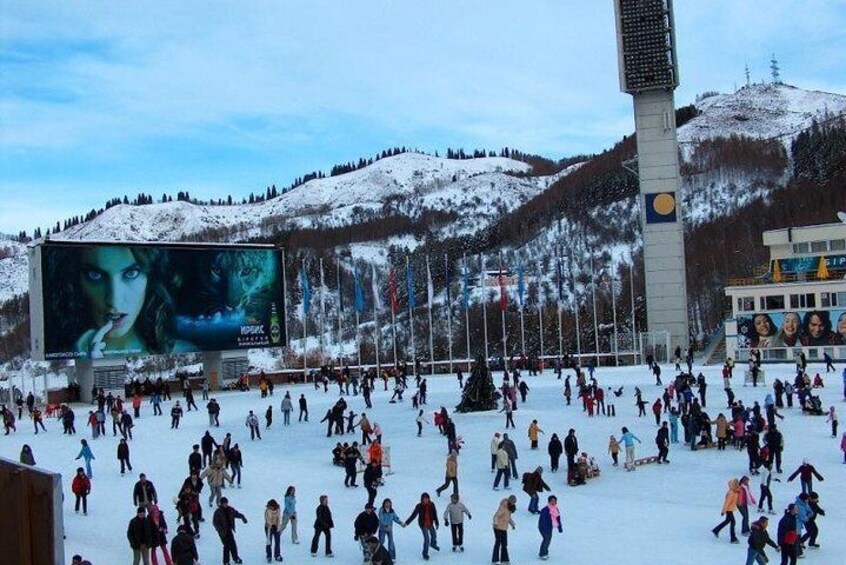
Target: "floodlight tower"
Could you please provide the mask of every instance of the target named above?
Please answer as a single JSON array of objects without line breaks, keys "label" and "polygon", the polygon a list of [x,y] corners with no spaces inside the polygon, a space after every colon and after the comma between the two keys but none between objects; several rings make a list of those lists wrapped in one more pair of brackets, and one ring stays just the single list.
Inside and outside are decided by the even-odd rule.
[{"label": "floodlight tower", "polygon": [[648,329],[652,331],[668,331],[673,347],[680,345],[684,348],[688,342],[688,316],[685,271],[685,254],[679,190],[681,183],[673,90],[679,85],[672,0],[614,0],[616,17],[619,69],[621,90],[633,96],[637,147],[637,169],[639,179]]}]

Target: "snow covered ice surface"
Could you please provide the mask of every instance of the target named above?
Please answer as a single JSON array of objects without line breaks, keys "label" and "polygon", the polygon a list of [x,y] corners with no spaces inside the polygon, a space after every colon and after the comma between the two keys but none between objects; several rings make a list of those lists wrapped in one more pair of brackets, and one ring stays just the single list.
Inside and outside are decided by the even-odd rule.
[{"label": "snow covered ice surface", "polygon": [[[656,453],[653,416],[637,418],[633,395],[636,384],[650,403],[663,393],[643,366],[635,368],[600,368],[596,375],[601,386],[625,386],[623,398],[615,399],[617,418],[587,417],[574,397],[573,406],[565,407],[562,382],[549,371],[539,377],[525,377],[532,391],[514,416],[518,428],[509,431],[519,449],[518,474],[544,466],[544,476],[559,499],[565,533],[554,533],[549,562],[659,564],[694,563],[730,564],[746,562],[746,538],[731,546],[725,529],[717,541],[709,531],[718,523],[728,480],[746,474],[746,451],[687,450],[680,444],[670,446],[670,466],[645,465],[630,473],[612,466],[607,450],[608,437],[626,426],[644,442],[636,448],[639,457]],[[361,553],[353,537],[353,521],[367,500],[365,488],[344,488],[342,469],[331,464],[331,450],[337,441],[360,439],[360,435],[327,438],[320,420],[338,396],[337,387],[316,391],[311,385],[277,386],[273,397],[262,401],[259,391],[214,394],[222,406],[221,427],[211,431],[219,441],[228,430],[243,449],[243,489],[227,488],[223,495],[250,520],[238,526],[236,536],[244,564],[264,563],[263,509],[271,497],[281,502],[287,485],[296,485],[300,544],[292,546],[288,530],[282,534],[284,562],[296,564],[324,561],[322,539],[318,558],[308,554],[318,496],[327,493],[334,518],[333,549],[338,563],[361,563]],[[88,407],[76,406],[78,436],[63,436],[58,421],[47,419],[48,433],[35,436],[26,418],[14,435],[0,438],[0,456],[17,459],[23,443],[31,444],[38,465],[62,473],[65,492],[66,557],[79,553],[96,565],[126,563],[132,557],[124,532],[134,513],[131,490],[141,471],[155,484],[172,536],[178,526],[171,501],[187,474],[187,456],[208,427],[206,411],[186,413],[179,430],[170,430],[169,401],[163,407],[165,416],[153,417],[151,405],[144,404],[130,443],[133,473],[121,478],[115,454],[118,441],[111,436],[90,442],[95,458],[88,516],[74,514],[70,485],[81,438],[91,438],[85,423]],[[517,494],[516,530],[508,532],[511,563],[538,562],[537,518],[527,513],[528,498],[515,480],[510,491],[493,492],[488,443],[495,431],[503,432],[503,413],[454,414],[458,433],[466,441],[459,460],[459,490],[474,519],[465,522],[465,553],[452,554],[448,527],[437,530],[441,552],[432,551],[431,562],[480,564],[490,562],[493,539],[491,521],[500,499],[509,494]],[[417,439],[410,390],[403,403],[390,404],[378,380],[368,418],[381,424],[395,469],[377,495],[377,505],[390,496],[402,520],[409,516],[422,491],[431,492],[441,520],[450,490],[437,499],[435,490],[443,481],[447,440],[430,424]],[[804,564],[841,564],[846,553],[846,493],[842,452],[824,417],[805,416],[796,408],[784,410],[785,449],[782,482],[807,457],[826,479],[814,484],[827,515],[819,518],[821,550],[807,550]],[[596,456],[603,474],[575,489],[565,485],[566,458],[559,473],[550,473],[546,445],[553,431],[563,440],[569,428],[575,428],[581,450]],[[431,378],[427,418],[443,404],[451,413],[460,396],[455,376]],[[198,547],[202,564],[221,563],[221,544],[213,528],[206,496],[202,496],[204,516]],[[394,532],[399,563],[421,563],[421,535],[416,523]],[[290,427],[283,427],[279,405],[286,389],[296,401],[302,391],[309,400],[310,423],[296,423],[296,409]],[[799,481],[773,483],[775,515],[767,528],[774,539],[780,513],[800,491]],[[725,406],[719,367],[705,367],[709,385],[706,410],[713,419]],[[251,442],[244,421],[250,408],[261,417],[269,404],[275,406],[272,429],[262,430],[263,440]],[[820,394],[826,411],[831,404],[844,413],[841,375],[830,373]],[[742,377],[734,376],[734,391],[746,404],[763,401],[769,387],[742,387]],[[544,431],[538,451],[530,451],[526,428],[536,418]],[[793,375],[792,365],[765,366],[768,381]],[[346,397],[351,409],[360,414],[365,404],[361,397]],[[812,365],[808,374],[824,374],[822,365]],[[753,494],[758,499],[757,480],[752,478]],[[779,558],[768,547],[770,560]]]}]

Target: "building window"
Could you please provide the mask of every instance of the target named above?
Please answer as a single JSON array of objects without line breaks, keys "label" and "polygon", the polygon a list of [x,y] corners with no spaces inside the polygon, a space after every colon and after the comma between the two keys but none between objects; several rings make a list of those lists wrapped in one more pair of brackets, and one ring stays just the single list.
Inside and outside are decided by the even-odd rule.
[{"label": "building window", "polygon": [[810,243],[811,252],[826,252],[828,249],[828,241],[815,241]]},{"label": "building window", "polygon": [[805,294],[790,294],[790,309],[805,308],[816,308],[816,295],[813,293],[809,293]]},{"label": "building window", "polygon": [[755,306],[754,297],[738,297],[737,302],[737,306],[739,311],[750,312],[755,310]]},{"label": "building window", "polygon": [[829,241],[829,251],[839,251],[846,250],[846,239],[838,239]]},{"label": "building window", "polygon": [[846,292],[834,292],[830,293],[821,293],[821,307],[825,308],[836,307],[842,305],[846,305]]},{"label": "building window", "polygon": [[767,310],[785,310],[785,302],[784,295],[768,295],[761,298],[762,309]]},{"label": "building window", "polygon": [[805,242],[803,243],[797,243],[793,244],[793,252],[796,254],[810,253],[810,247],[809,243]]}]

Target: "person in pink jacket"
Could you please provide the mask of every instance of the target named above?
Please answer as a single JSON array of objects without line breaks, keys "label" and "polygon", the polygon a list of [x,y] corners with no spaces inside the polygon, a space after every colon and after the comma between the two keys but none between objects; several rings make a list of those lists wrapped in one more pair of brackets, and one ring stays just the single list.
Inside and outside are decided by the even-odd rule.
[{"label": "person in pink jacket", "polygon": [[843,463],[846,464],[846,431],[844,431],[842,437],[840,447],[844,455],[844,459]]},{"label": "person in pink jacket", "polygon": [[737,449],[742,449],[743,445],[743,441],[745,436],[745,425],[741,417],[739,417],[734,420],[733,424],[734,436],[734,444]]},{"label": "person in pink jacket", "polygon": [[737,509],[741,515],[742,520],[741,525],[741,535],[747,535],[750,533],[749,520],[749,505],[755,506],[756,502],[749,487],[749,476],[743,476],[739,482],[740,489],[738,495]]}]

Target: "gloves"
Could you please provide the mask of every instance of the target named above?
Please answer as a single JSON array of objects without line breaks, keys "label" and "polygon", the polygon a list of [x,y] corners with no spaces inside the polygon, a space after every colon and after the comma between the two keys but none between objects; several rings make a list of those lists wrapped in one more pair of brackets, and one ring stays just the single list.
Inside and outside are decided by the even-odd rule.
[{"label": "gloves", "polygon": [[472,516],[468,514],[468,519],[472,520]]},{"label": "gloves", "polygon": [[449,526],[449,522],[447,521],[445,521],[444,524],[447,528]]}]

